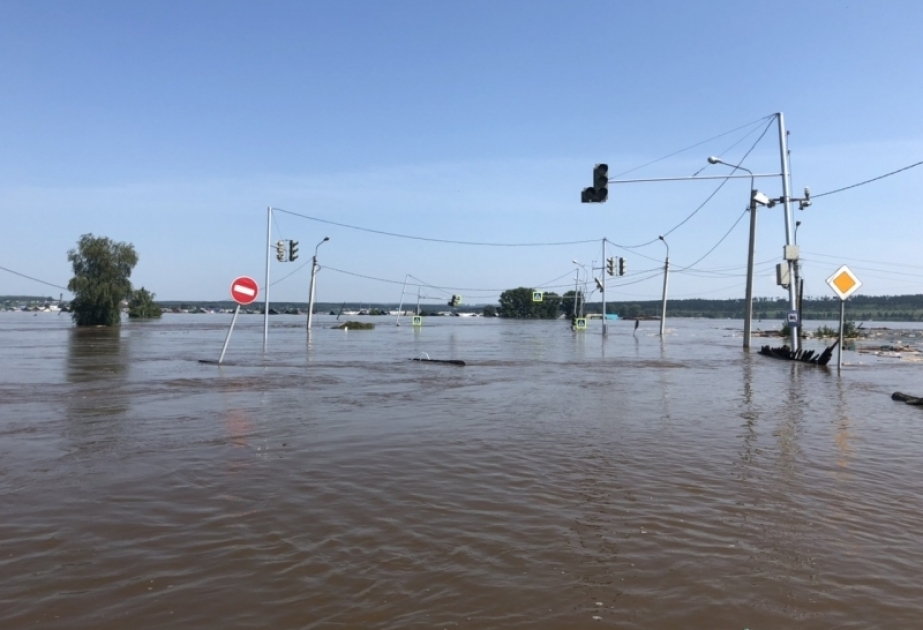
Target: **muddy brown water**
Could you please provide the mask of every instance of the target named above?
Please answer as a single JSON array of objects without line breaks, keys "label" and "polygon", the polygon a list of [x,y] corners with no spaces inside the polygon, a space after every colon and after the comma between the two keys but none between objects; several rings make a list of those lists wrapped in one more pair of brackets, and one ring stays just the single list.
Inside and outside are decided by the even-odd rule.
[{"label": "muddy brown water", "polygon": [[[272,317],[268,353],[262,354],[262,317],[241,316],[223,367],[198,363],[218,356],[230,315],[166,315],[160,322],[127,322],[117,331],[73,329],[64,315],[0,313],[0,628],[574,628],[923,628],[923,409],[890,401],[893,390],[923,395],[922,364],[845,352],[843,370],[797,365],[741,352],[740,321],[673,320],[662,343],[656,322],[614,322],[605,340],[594,321],[586,333],[572,333],[564,323],[428,317],[421,329],[378,317],[373,331],[333,331],[333,317],[319,316],[309,344],[301,317]],[[408,361],[424,352],[431,358],[465,360],[465,367]]]}]

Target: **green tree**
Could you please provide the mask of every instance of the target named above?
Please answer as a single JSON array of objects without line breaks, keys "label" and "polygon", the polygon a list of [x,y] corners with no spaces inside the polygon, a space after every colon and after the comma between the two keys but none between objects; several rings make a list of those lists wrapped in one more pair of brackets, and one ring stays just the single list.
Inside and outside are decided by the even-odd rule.
[{"label": "green tree", "polygon": [[569,290],[562,295],[560,310],[567,316],[573,317],[578,315],[575,310],[576,305],[575,295],[579,301],[582,307],[585,303],[585,297],[582,291],[576,292],[573,290]]},{"label": "green tree", "polygon": [[497,317],[497,308],[492,305],[486,305],[483,309],[483,313],[482,313],[484,317]]},{"label": "green tree", "polygon": [[120,323],[120,302],[130,296],[132,288],[129,278],[139,259],[132,244],[115,242],[108,238],[85,234],[78,241],[77,248],[68,251],[68,259],[73,265],[74,277],[68,282],[68,288],[75,296],[71,303],[72,318],[78,326],[113,326]]},{"label": "green tree", "polygon": [[161,307],[154,302],[155,295],[142,288],[132,292],[129,300],[128,309],[128,314],[129,318],[160,318],[163,312]]},{"label": "green tree", "polygon": [[561,296],[551,292],[544,292],[542,302],[533,301],[534,288],[521,287],[505,291],[501,295],[499,300],[500,308],[500,316],[506,318],[533,319],[555,319],[560,315]]}]

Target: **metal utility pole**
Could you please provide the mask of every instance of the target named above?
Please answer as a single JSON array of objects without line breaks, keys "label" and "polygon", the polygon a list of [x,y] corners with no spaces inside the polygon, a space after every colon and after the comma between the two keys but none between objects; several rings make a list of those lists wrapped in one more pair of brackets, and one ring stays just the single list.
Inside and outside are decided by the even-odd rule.
[{"label": "metal utility pole", "polygon": [[265,274],[264,297],[264,321],[263,344],[263,352],[267,352],[269,320],[269,284],[270,272],[271,250],[271,236],[272,210],[271,206],[267,208],[267,229],[266,262]]},{"label": "metal utility pole", "polygon": [[407,274],[405,277],[404,284],[402,290],[401,297],[399,305],[398,312],[396,319],[396,326],[400,327],[400,319],[402,312],[403,302],[406,290],[407,281],[411,274]]},{"label": "metal utility pole", "polygon": [[[798,321],[802,322],[803,279],[801,278],[800,261],[800,252],[799,255],[799,259],[794,262],[794,275],[793,279],[797,290],[797,301]],[[801,224],[801,221],[796,221],[794,229],[794,243],[797,247],[797,234],[798,228]],[[800,350],[802,346],[801,335],[799,335],[796,349]]]},{"label": "metal utility pole", "polygon": [[602,307],[602,336],[606,338],[608,331],[606,297],[606,283],[607,285],[605,274],[606,248],[606,238],[602,238],[602,261],[601,265],[602,273],[601,291]]},{"label": "metal utility pole", "polygon": [[662,235],[658,238],[665,244],[667,251],[664,268],[663,296],[662,299],[662,311],[660,325],[660,337],[663,338],[665,331],[665,325],[667,305],[667,295],[669,266],[669,246],[664,237]]},{"label": "metal utility pole", "polygon": [[[781,175],[783,191],[782,200],[784,206],[786,239],[786,261],[788,265],[790,282],[788,286],[790,307],[790,312],[797,312],[797,303],[796,298],[797,288],[793,282],[794,272],[794,263],[798,257],[797,252],[792,256],[788,255],[789,247],[793,245],[793,223],[792,210],[790,202],[789,171],[787,140],[783,113],[779,112],[777,115],[781,164],[782,171]],[[801,322],[790,324],[791,349],[797,349]]]},{"label": "metal utility pole", "polygon": [[325,236],[316,246],[312,262],[311,282],[310,282],[308,311],[307,320],[307,328],[309,335],[312,324],[313,313],[314,307],[314,299],[316,276],[318,269],[318,248],[330,238]]},{"label": "metal utility pole", "polygon": [[745,305],[744,334],[744,348],[749,349],[751,345],[751,335],[753,312],[753,279],[754,269],[755,241],[757,221],[757,190],[752,189],[749,207],[750,217],[750,225],[747,270],[747,275]]}]

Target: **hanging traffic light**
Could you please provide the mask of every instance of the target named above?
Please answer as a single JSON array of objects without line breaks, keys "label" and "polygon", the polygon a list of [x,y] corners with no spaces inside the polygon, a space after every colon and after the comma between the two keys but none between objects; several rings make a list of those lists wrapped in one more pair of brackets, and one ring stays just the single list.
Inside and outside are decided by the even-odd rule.
[{"label": "hanging traffic light", "polygon": [[606,202],[608,195],[608,166],[605,164],[597,164],[594,168],[594,186],[596,193],[596,202]]},{"label": "hanging traffic light", "polygon": [[279,240],[276,244],[277,256],[277,260],[281,262],[285,262],[286,249],[284,240]]},{"label": "hanging traffic light", "polygon": [[291,240],[293,241],[289,241],[289,261],[295,261],[298,257],[298,241]]},{"label": "hanging traffic light", "polygon": [[593,169],[593,185],[588,188],[584,188],[580,195],[580,203],[601,203],[609,198],[609,164],[597,164]]},{"label": "hanging traffic light", "polygon": [[615,276],[615,260],[614,256],[607,259],[607,274]]},{"label": "hanging traffic light", "polygon": [[458,295],[453,295],[453,306],[457,306],[456,307],[460,305],[462,301],[462,296]]},{"label": "hanging traffic light", "polygon": [[594,280],[597,286],[597,287],[601,292],[605,290],[603,282],[598,278],[594,278]]},{"label": "hanging traffic light", "polygon": [[626,260],[623,256],[619,258],[618,271],[619,271],[618,275],[620,276],[624,276],[626,272]]},{"label": "hanging traffic light", "polygon": [[581,203],[593,203],[606,202],[608,195],[608,164],[596,164],[593,173],[593,187],[584,188],[581,194]]}]

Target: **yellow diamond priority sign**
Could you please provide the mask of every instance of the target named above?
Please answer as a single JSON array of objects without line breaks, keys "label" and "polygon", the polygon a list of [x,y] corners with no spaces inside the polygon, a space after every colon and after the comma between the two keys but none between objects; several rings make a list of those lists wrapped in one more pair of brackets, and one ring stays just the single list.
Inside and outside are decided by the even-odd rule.
[{"label": "yellow diamond priority sign", "polygon": [[843,265],[831,276],[826,280],[827,284],[831,287],[841,300],[845,300],[857,290],[862,284],[861,282],[846,265]]}]

